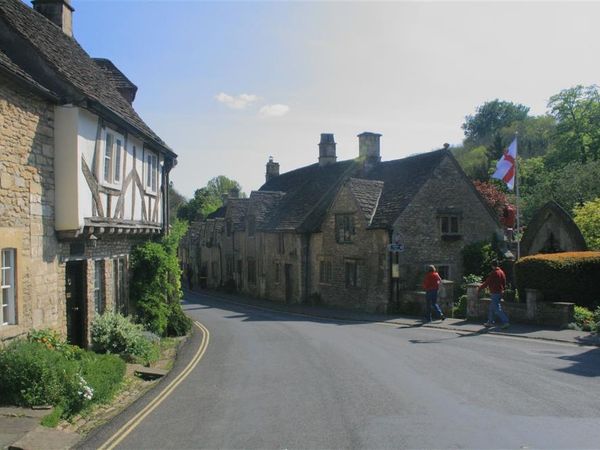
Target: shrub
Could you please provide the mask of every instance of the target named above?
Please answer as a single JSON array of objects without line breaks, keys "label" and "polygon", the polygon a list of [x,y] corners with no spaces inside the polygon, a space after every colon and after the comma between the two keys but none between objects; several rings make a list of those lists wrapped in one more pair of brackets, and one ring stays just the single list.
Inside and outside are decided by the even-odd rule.
[{"label": "shrub", "polygon": [[86,352],[81,359],[81,375],[93,389],[94,395],[93,399],[95,403],[105,403],[112,399],[119,387],[124,377],[126,368],[125,362],[116,355],[106,354],[102,355]]},{"label": "shrub", "polygon": [[75,359],[84,352],[82,348],[68,344],[61,334],[57,331],[52,329],[46,328],[47,329],[35,330],[31,330],[26,337],[29,342],[37,342],[43,344],[48,349],[57,351],[63,354],[64,357],[68,359]]},{"label": "shrub", "polygon": [[516,262],[515,269],[517,287],[522,295],[525,288],[533,288],[542,292],[544,301],[571,301],[580,306],[593,307],[600,301],[600,286],[597,282],[598,273],[600,273],[600,252],[567,252],[552,254],[543,254],[525,257]]},{"label": "shrub", "polygon": [[[177,250],[179,242],[186,230],[186,225],[177,221],[173,226],[171,232],[159,242],[147,242],[137,247],[132,253],[132,281],[130,285],[130,296],[135,304],[140,322],[149,330],[159,335],[164,336],[174,332],[179,332],[186,322],[181,316],[183,312],[179,303],[183,295],[181,288],[181,271],[177,255]],[[178,322],[171,324],[170,319]],[[174,313],[175,308],[180,310]]]},{"label": "shrub", "polygon": [[45,344],[21,340],[12,343],[0,352],[0,373],[2,373],[2,382],[0,382],[0,398],[5,402],[19,406],[57,405],[77,391],[78,375],[78,365],[76,361],[68,360],[59,352],[47,348]]},{"label": "shrub", "polygon": [[452,313],[453,317],[460,318],[464,318],[466,317],[467,305],[467,296],[465,295],[461,295],[458,299],[458,300],[453,306]]},{"label": "shrub", "polygon": [[484,276],[491,270],[491,262],[498,257],[497,252],[495,251],[492,243],[482,241],[465,245],[461,252],[463,261],[463,267],[464,273]]},{"label": "shrub", "polygon": [[138,362],[149,363],[157,358],[157,350],[155,345],[144,336],[144,330],[142,326],[138,324],[134,324],[130,319],[119,314],[109,311],[93,319],[91,331],[92,337],[92,345],[95,351],[102,353],[112,353],[121,355],[124,359]]},{"label": "shrub", "polygon": [[190,331],[192,326],[192,322],[190,318],[186,316],[184,312],[179,304],[175,305],[172,305],[169,317],[168,316],[167,335],[172,336],[184,336]]}]

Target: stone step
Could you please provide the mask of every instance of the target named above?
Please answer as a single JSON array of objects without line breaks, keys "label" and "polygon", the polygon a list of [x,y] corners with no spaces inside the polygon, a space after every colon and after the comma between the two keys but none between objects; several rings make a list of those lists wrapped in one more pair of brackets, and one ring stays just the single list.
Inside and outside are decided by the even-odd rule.
[{"label": "stone step", "polygon": [[144,379],[156,379],[165,376],[169,371],[157,368],[147,367],[140,365],[134,365],[133,370],[134,374]]}]

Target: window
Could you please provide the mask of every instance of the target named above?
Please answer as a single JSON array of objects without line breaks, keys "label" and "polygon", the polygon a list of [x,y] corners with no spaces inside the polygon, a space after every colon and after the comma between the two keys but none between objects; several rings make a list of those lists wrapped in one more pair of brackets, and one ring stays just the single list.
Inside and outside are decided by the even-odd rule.
[{"label": "window", "polygon": [[1,278],[0,282],[1,290],[2,307],[0,310],[0,325],[16,324],[15,304],[16,305],[15,273],[16,251],[15,249],[2,249],[1,254]]},{"label": "window", "polygon": [[278,284],[280,283],[280,263],[278,262],[277,261],[274,265],[275,283]]},{"label": "window", "polygon": [[278,253],[280,254],[284,254],[285,250],[285,242],[284,235],[283,233],[279,233],[278,236]]},{"label": "window", "polygon": [[355,233],[354,222],[354,216],[351,214],[336,214],[335,219],[336,241],[339,243],[350,243]]},{"label": "window", "polygon": [[104,266],[103,261],[97,260],[94,265],[94,305],[96,314],[101,314],[104,312],[103,277]]},{"label": "window", "polygon": [[247,263],[248,274],[247,275],[248,283],[252,284],[256,284],[256,262],[254,258],[248,258]]},{"label": "window", "polygon": [[121,181],[121,172],[122,168],[121,163],[122,157],[123,137],[107,130],[105,137],[104,168],[104,183],[117,184]]},{"label": "window", "polygon": [[461,232],[460,227],[460,214],[440,214],[439,217],[440,228],[441,236],[443,240],[453,240],[460,239]]},{"label": "window", "polygon": [[146,189],[155,192],[157,191],[158,179],[158,158],[156,154],[151,152],[146,151],[146,162],[145,166],[146,174]]},{"label": "window", "polygon": [[231,256],[227,256],[226,259],[226,276],[228,279],[232,279],[233,277],[233,257]]},{"label": "window", "polygon": [[125,262],[125,258],[115,258],[113,261],[113,287],[115,310],[126,316],[128,312],[126,296],[126,282],[125,271],[126,267]]},{"label": "window", "polygon": [[320,263],[320,267],[319,282],[325,284],[330,284],[332,280],[332,265],[331,261],[327,260],[321,260]]},{"label": "window", "polygon": [[359,261],[355,260],[346,260],[345,265],[345,281],[347,287],[362,287],[362,267]]}]

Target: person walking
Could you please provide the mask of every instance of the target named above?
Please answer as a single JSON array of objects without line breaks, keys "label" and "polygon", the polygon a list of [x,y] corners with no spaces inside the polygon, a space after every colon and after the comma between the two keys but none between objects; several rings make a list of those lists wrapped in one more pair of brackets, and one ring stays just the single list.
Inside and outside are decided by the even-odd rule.
[{"label": "person walking", "polygon": [[441,279],[434,265],[429,265],[423,281],[423,287],[426,293],[426,309],[425,322],[430,322],[432,319],[432,308],[436,311],[441,321],[445,320],[445,317],[440,308],[437,302],[438,289],[441,283]]},{"label": "person walking", "polygon": [[486,327],[491,327],[496,323],[494,322],[495,316],[499,317],[502,323],[501,328],[505,329],[509,327],[509,319],[502,309],[501,304],[502,297],[506,284],[506,276],[503,270],[499,266],[498,261],[495,259],[492,263],[492,270],[488,275],[485,280],[478,288],[478,292],[486,288],[489,288],[491,299],[488,314],[488,321],[483,325]]}]

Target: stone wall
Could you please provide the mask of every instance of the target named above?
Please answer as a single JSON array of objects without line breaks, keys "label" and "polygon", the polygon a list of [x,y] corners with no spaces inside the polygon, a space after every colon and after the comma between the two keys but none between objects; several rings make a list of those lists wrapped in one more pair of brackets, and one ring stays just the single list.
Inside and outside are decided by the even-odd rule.
[{"label": "stone wall", "polygon": [[[321,232],[311,235],[310,250],[311,283],[309,292],[317,294],[323,304],[340,307],[376,312],[387,312],[388,296],[388,260],[387,256],[388,234],[387,230],[367,230],[368,223],[363,213],[358,206],[347,185],[340,190],[321,227]],[[353,214],[355,234],[349,243],[340,243],[336,241],[335,226],[336,214]],[[346,277],[346,265],[350,261],[359,264],[360,286],[347,286]],[[320,282],[320,265],[323,260],[331,264],[331,281]]]},{"label": "stone wall", "polygon": [[56,239],[54,231],[54,153],[53,126],[54,106],[0,74],[0,248],[15,248],[17,255],[16,325],[0,326],[0,339],[9,338],[24,333],[29,329],[50,327],[65,330],[64,283],[64,267],[60,266],[57,257],[60,245]]},{"label": "stone wall", "polygon": [[[445,266],[449,268],[448,279],[457,283],[461,281],[463,273],[461,250],[466,244],[482,241],[490,241],[493,235],[500,231],[499,225],[480,201],[469,181],[464,178],[454,164],[449,158],[445,158],[434,172],[430,180],[424,185],[394,224],[394,230],[401,235],[405,250],[399,254],[400,277],[401,289],[420,289],[426,266],[433,263],[436,267]],[[451,239],[445,239],[441,234],[440,216],[446,213],[455,213],[459,218],[459,233]]]}]

